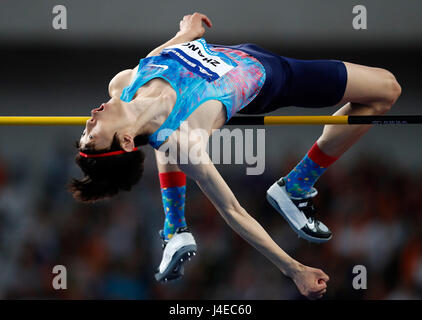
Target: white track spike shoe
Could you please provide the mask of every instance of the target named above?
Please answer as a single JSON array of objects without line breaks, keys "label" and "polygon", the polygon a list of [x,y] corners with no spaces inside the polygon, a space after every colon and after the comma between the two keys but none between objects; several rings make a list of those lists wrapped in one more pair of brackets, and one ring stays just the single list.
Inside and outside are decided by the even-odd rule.
[{"label": "white track spike shoe", "polygon": [[315,218],[315,213],[316,211],[312,200],[317,195],[317,191],[314,187],[306,198],[294,198],[289,196],[287,192],[284,179],[282,177],[267,190],[267,199],[272,206],[286,219],[290,226],[298,235],[300,237],[311,242],[318,243],[323,243],[329,241],[332,237],[331,231],[320,221]]},{"label": "white track spike shoe", "polygon": [[173,236],[168,240],[164,240],[163,232],[160,229],[160,235],[163,245],[163,257],[155,275],[156,280],[160,282],[166,282],[179,279],[184,273],[183,264],[194,256],[196,255],[197,248],[195,240],[187,227],[183,227],[177,229]]}]

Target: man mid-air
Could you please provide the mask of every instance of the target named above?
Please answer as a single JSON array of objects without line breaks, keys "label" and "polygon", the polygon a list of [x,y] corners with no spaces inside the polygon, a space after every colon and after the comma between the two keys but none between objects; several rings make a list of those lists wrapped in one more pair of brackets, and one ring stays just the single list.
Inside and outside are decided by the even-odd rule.
[{"label": "man mid-air", "polygon": [[[186,175],[196,182],[224,219],[233,229],[277,266],[281,272],[293,280],[301,293],[309,298],[321,298],[326,291],[328,277],[323,271],[305,266],[290,257],[276,244],[262,227],[240,204],[212,163],[206,151],[207,138],[191,133],[200,128],[211,136],[213,129],[219,129],[236,113],[248,114],[267,113],[285,106],[309,107],[313,108],[344,104],[334,115],[378,115],[387,112],[399,97],[401,89],[394,76],[387,70],[333,60],[298,60],[277,55],[253,44],[229,46],[208,44],[202,37],[205,32],[203,22],[211,28],[211,21],[204,14],[196,13],[184,17],[180,24],[180,29],[172,39],[155,49],[134,68],[121,71],[109,83],[110,100],[93,110],[78,144],[79,153],[75,159],[85,175],[81,180],[72,180],[71,189],[75,198],[81,201],[94,201],[113,196],[121,190],[129,190],[142,176],[144,155],[141,146],[149,143],[155,150],[165,213],[165,223],[161,234],[164,246],[163,257],[155,278],[161,282],[181,277],[184,262],[196,252],[196,243],[187,226],[184,214],[186,185]],[[280,177],[267,191],[267,200],[286,219],[293,230],[301,237],[311,242],[324,243],[333,237],[330,230],[314,216],[312,200],[317,194],[314,184],[323,173],[370,129],[371,125],[325,125],[323,132],[305,156],[292,171]],[[179,150],[175,154],[168,150]]]}]

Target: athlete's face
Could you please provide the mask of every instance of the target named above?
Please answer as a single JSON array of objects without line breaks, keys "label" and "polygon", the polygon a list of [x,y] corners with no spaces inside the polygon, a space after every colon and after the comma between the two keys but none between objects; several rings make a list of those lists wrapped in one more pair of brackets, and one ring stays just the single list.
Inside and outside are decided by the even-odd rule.
[{"label": "athlete's face", "polygon": [[96,108],[91,111],[91,118],[86,122],[86,126],[80,139],[80,148],[84,149],[94,144],[94,149],[97,150],[108,149],[111,145],[113,137],[116,133],[118,133],[128,125],[128,118],[125,112],[122,102],[116,98],[111,98],[107,103],[103,103],[100,107]]}]

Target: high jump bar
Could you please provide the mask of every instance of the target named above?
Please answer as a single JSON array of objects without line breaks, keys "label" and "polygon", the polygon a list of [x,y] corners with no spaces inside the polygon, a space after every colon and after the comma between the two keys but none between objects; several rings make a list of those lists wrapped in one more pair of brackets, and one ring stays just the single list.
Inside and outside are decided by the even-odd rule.
[{"label": "high jump bar", "polygon": [[[394,125],[417,124],[422,124],[422,115],[389,115],[375,116],[354,115],[350,116],[234,116],[225,124],[238,126],[247,125],[324,125],[328,124],[339,125],[361,125],[365,124],[376,125]],[[0,126],[81,126],[86,124],[90,117],[84,116],[0,116]]]}]

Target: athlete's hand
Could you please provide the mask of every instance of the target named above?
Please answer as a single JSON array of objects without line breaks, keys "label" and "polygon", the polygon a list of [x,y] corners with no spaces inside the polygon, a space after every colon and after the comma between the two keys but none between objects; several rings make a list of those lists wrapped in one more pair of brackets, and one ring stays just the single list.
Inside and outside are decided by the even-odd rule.
[{"label": "athlete's hand", "polygon": [[300,265],[300,267],[293,273],[292,278],[299,290],[301,294],[308,298],[312,300],[321,298],[326,292],[327,284],[329,277],[322,270]]},{"label": "athlete's hand", "polygon": [[195,12],[194,14],[190,15],[185,15],[183,19],[180,22],[180,30],[177,35],[182,35],[187,36],[193,40],[197,39],[202,37],[205,32],[205,29],[203,25],[203,21],[210,29],[212,27],[212,23],[209,18],[205,15],[200,13]]}]

